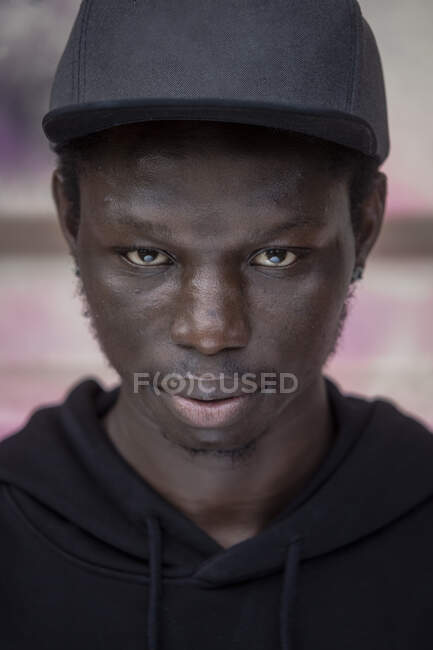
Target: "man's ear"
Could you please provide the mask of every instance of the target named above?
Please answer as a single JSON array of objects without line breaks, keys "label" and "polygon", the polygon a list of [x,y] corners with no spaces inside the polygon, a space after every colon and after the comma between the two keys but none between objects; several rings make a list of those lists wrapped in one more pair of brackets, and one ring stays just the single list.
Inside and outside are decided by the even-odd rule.
[{"label": "man's ear", "polygon": [[71,254],[75,257],[77,241],[77,227],[76,227],[78,216],[73,211],[77,207],[72,205],[66,194],[63,179],[60,172],[57,168],[52,175],[52,193],[58,216],[60,227],[65,238]]},{"label": "man's ear", "polygon": [[365,265],[367,258],[379,235],[382,226],[385,209],[387,194],[387,176],[381,172],[378,172],[373,182],[373,188],[362,204],[360,210],[360,220],[359,227],[356,239],[356,264],[362,267]]}]

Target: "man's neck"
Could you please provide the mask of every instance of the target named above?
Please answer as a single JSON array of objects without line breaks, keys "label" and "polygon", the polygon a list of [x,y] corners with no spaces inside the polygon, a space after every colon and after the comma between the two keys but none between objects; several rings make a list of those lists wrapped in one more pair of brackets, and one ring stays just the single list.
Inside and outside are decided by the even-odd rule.
[{"label": "man's neck", "polygon": [[224,548],[259,533],[298,493],[317,471],[335,440],[336,431],[327,397],[324,379],[321,375],[315,383],[311,385],[283,411],[277,423],[257,439],[254,451],[246,462],[237,464],[228,459],[198,456],[193,459],[181,449],[171,444],[164,436],[149,429],[149,435],[142,436],[148,426],[134,409],[128,409],[128,402],[119,399],[102,421],[113,444],[135,471],[169,502],[193,521]]}]

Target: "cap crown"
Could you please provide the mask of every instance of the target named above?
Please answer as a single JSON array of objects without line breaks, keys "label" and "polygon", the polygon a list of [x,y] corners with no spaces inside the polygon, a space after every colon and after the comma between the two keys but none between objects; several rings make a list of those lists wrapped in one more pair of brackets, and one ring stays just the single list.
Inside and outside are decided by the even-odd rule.
[{"label": "cap crown", "polygon": [[355,0],[166,0],[84,0],[56,73],[51,95],[50,112],[44,119],[44,129],[50,140],[59,141],[118,124],[149,119],[212,119],[253,123],[292,129],[355,147],[381,160],[386,157],[389,147],[385,91],[381,63],[374,37]]}]

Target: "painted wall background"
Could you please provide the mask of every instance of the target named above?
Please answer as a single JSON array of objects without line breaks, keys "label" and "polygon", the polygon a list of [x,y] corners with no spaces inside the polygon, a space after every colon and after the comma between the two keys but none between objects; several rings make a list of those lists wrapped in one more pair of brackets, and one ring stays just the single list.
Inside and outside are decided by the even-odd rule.
[{"label": "painted wall background", "polygon": [[[79,0],[1,0],[0,18],[0,436],[8,435],[25,421],[31,411],[39,405],[61,399],[72,385],[86,375],[98,376],[106,386],[117,382],[90,334],[77,297],[71,265],[57,228],[49,187],[54,160],[39,126],[47,107],[49,90],[54,71],[79,5]],[[431,74],[433,6],[430,0],[394,0],[386,3],[373,0],[360,0],[361,7],[375,33],[382,56],[387,88],[392,150],[383,170],[389,176],[389,196],[386,223],[359,290],[337,355],[326,370],[345,390],[369,396],[385,396],[433,427],[433,346],[431,340],[433,313],[433,125],[433,87]]]}]

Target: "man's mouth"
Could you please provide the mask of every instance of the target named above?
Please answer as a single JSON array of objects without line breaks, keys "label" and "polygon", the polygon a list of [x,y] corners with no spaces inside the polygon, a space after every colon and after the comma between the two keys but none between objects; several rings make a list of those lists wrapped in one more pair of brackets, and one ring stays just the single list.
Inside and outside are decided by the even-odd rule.
[{"label": "man's mouth", "polygon": [[199,427],[212,427],[223,426],[231,423],[245,413],[250,404],[252,395],[246,393],[234,396],[228,396],[221,398],[214,399],[213,396],[207,395],[200,399],[167,393],[161,393],[167,401],[169,408],[186,423]]}]

